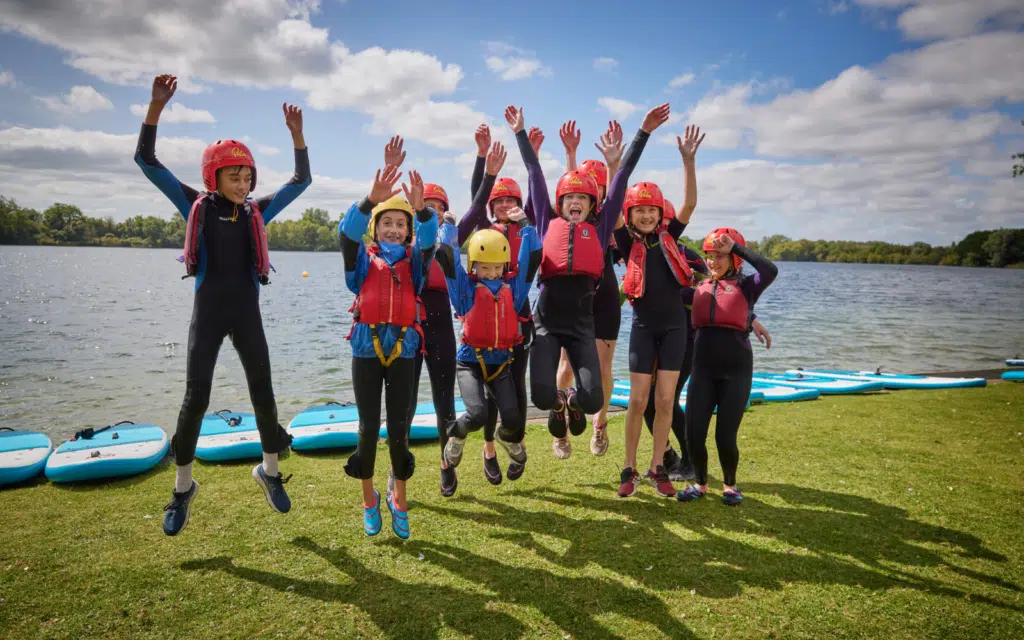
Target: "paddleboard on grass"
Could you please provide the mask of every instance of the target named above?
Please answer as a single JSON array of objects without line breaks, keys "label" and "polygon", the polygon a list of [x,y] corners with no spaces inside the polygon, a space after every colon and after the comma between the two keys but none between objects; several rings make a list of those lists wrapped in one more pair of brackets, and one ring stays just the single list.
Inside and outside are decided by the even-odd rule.
[{"label": "paddleboard on grass", "polygon": [[[435,409],[433,403],[429,402],[417,405],[410,428],[410,440],[432,440],[438,438],[438,428]],[[455,398],[454,407],[457,418],[466,412],[465,406],[461,398]],[[380,428],[379,434],[381,438],[387,438],[387,427],[386,419]]]},{"label": "paddleboard on grass", "polygon": [[0,433],[0,486],[20,483],[35,477],[43,472],[47,460],[53,450],[52,442],[45,434],[33,431],[21,430],[15,430],[4,428]]},{"label": "paddleboard on grass", "polygon": [[146,471],[157,465],[167,454],[169,443],[166,433],[160,427],[149,424],[136,424],[126,421],[101,429],[88,429],[78,432],[74,438],[62,444],[46,459],[45,476],[52,481],[60,483],[132,476]]},{"label": "paddleboard on grass", "polygon": [[823,395],[858,394],[873,391],[881,391],[885,386],[879,381],[837,378],[819,376],[815,373],[807,372],[798,372],[782,374],[755,372],[753,379],[756,382],[787,386],[802,389],[814,389]]},{"label": "paddleboard on grass", "polygon": [[1006,366],[1011,367],[1024,367],[1024,358],[1010,358],[1005,361]]},{"label": "paddleboard on grass", "polygon": [[1001,378],[1004,380],[1011,381],[1024,382],[1024,371],[1007,371],[1002,374]]},{"label": "paddleboard on grass", "polygon": [[819,398],[820,392],[814,388],[800,388],[759,380],[752,380],[752,389],[761,392],[766,402],[787,402],[813,400]]},{"label": "paddleboard on grass", "polygon": [[[626,408],[628,404],[630,389],[630,383],[627,381],[617,381],[614,382],[613,393],[610,400],[610,405]],[[750,407],[751,402],[763,402],[765,398],[763,394],[760,390],[752,390],[745,407]],[[684,386],[684,391],[680,394],[679,401],[679,405],[685,412],[686,408],[686,400],[687,394]]]},{"label": "paddleboard on grass", "polygon": [[881,382],[886,389],[935,389],[981,387],[987,386],[984,378],[956,378],[873,372],[869,371],[819,370],[789,370],[786,374],[815,376],[837,380],[853,380],[876,381]]},{"label": "paddleboard on grass", "polygon": [[345,404],[332,401],[325,404],[312,407],[298,414],[292,419],[287,428],[288,433],[293,436],[292,449],[299,451],[353,447],[357,446],[359,420],[357,407],[352,403]]},{"label": "paddleboard on grass", "polygon": [[262,458],[262,446],[254,415],[250,413],[239,413],[226,410],[222,410],[205,416],[201,424],[200,435],[196,446],[195,457],[206,462],[219,462]]}]

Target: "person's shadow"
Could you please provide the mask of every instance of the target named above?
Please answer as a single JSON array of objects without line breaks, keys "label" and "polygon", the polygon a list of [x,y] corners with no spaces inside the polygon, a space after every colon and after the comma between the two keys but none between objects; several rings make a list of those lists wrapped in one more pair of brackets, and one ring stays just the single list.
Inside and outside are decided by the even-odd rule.
[{"label": "person's shadow", "polygon": [[[298,537],[291,543],[299,549],[311,552],[323,558],[344,575],[339,581],[296,579],[275,573],[235,565],[232,559],[224,556],[182,563],[180,567],[187,571],[220,571],[236,578],[264,585],[273,589],[327,602],[344,602],[357,607],[368,615],[381,632],[395,639],[422,638],[436,638],[444,625],[475,638],[497,638],[520,637],[527,631],[517,619],[489,605],[494,598],[481,593],[428,583],[401,580],[376,570],[354,558],[345,548],[326,548],[305,537]],[[391,553],[383,546],[378,549],[383,553]]]}]

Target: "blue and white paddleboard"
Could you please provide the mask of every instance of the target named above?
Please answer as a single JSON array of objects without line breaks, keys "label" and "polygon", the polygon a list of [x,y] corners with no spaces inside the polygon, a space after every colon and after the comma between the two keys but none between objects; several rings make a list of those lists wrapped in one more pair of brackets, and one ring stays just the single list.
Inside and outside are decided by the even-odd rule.
[{"label": "blue and white paddleboard", "polygon": [[240,413],[222,410],[215,413],[204,416],[195,452],[195,457],[205,462],[219,462],[262,458],[262,446],[254,415],[250,413]]},{"label": "blue and white paddleboard", "polygon": [[60,483],[132,476],[146,471],[154,467],[166,456],[169,446],[169,441],[163,429],[155,425],[124,422],[101,430],[88,429],[78,433],[75,438],[64,443],[54,451],[46,461],[45,469],[46,477],[52,481]]},{"label": "blue and white paddleboard", "polygon": [[816,388],[800,388],[759,380],[752,380],[752,391],[758,391],[762,393],[766,402],[789,402],[811,400],[819,399],[820,393]]},{"label": "blue and white paddleboard", "polygon": [[[627,408],[630,391],[630,385],[629,381],[623,381],[615,380],[613,388],[613,393],[609,405]],[[759,390],[752,390],[746,405],[748,408],[752,402],[765,402],[765,395]],[[685,412],[686,408],[686,398],[687,396],[686,385],[679,398],[679,405]]]},{"label": "blue and white paddleboard", "polygon": [[43,472],[47,460],[53,450],[52,442],[45,434],[33,431],[6,429],[0,432],[0,486],[20,483],[33,478]]},{"label": "blue and white paddleboard", "polygon": [[[432,440],[438,438],[438,428],[435,410],[433,403],[429,402],[417,405],[410,428],[410,440]],[[455,398],[455,408],[457,418],[466,412],[465,406],[461,398]],[[387,438],[387,426],[386,421],[380,427],[379,434],[381,438]]]},{"label": "blue and white paddleboard", "polygon": [[1012,381],[1024,382],[1024,370],[1020,371],[1008,371],[1003,373],[1001,377],[1003,380]]},{"label": "blue and white paddleboard", "polygon": [[936,389],[982,387],[986,386],[985,378],[955,378],[886,373],[865,371],[823,370],[789,370],[786,374],[817,376],[837,380],[853,380],[878,381],[882,383],[886,389]]},{"label": "blue and white paddleboard", "polygon": [[880,390],[884,388],[883,382],[863,379],[849,379],[832,377],[818,376],[816,372],[788,372],[784,374],[777,374],[761,372],[754,372],[753,381],[804,389],[815,389],[822,395],[857,394]]},{"label": "blue and white paddleboard", "polygon": [[357,446],[359,419],[357,407],[353,404],[345,404],[334,402],[311,407],[296,415],[288,425],[287,432],[293,436],[292,449],[299,451],[353,447]]},{"label": "blue and white paddleboard", "polygon": [[1011,367],[1024,367],[1024,358],[1010,358],[1005,361],[1006,366]]}]

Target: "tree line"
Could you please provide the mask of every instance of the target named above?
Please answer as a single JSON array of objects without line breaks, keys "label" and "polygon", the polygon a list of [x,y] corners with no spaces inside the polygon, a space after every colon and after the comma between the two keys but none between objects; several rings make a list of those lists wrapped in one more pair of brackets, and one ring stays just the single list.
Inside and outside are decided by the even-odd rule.
[{"label": "tree line", "polygon": [[[871,242],[794,240],[782,235],[775,235],[749,242],[751,248],[776,261],[908,264],[995,267],[1024,264],[1024,228],[975,231],[963,239],[948,246],[933,246],[923,242],[904,245],[875,241]],[[41,212],[19,206],[13,199],[0,196],[0,244],[108,246],[180,248],[184,246],[185,225],[183,217],[176,213],[165,219],[153,216],[136,216],[120,222],[87,216],[76,206],[58,202]],[[298,220],[273,221],[267,228],[269,249],[277,251],[338,251],[337,221],[325,209],[307,208]],[[682,238],[687,245],[700,249],[700,240]]]}]

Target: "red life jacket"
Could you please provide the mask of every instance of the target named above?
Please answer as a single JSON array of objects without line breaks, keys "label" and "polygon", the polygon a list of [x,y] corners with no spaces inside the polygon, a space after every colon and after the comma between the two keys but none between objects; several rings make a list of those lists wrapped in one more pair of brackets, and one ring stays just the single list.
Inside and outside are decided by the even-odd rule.
[{"label": "red life jacket", "polygon": [[447,293],[447,284],[443,270],[435,259],[431,264],[425,286],[428,289],[436,290],[442,292]]},{"label": "red life jacket", "polygon": [[500,232],[504,235],[509,243],[511,256],[510,261],[509,270],[512,274],[516,273],[517,269],[519,253],[522,241],[521,234],[521,227],[515,223],[510,224],[500,223],[496,223],[490,228]]},{"label": "red life jacket", "polygon": [[[263,219],[258,207],[254,201],[248,200],[243,204],[249,220],[250,229],[253,265],[258,279],[261,284],[269,284],[270,264],[266,232]],[[186,230],[184,256],[187,276],[196,276],[198,260],[198,252],[205,222],[207,193],[203,193],[198,195],[190,211],[186,224]]]},{"label": "red life jacket", "polygon": [[369,261],[367,274],[356,300],[355,307],[356,321],[370,325],[389,324],[401,327],[417,326],[421,315],[418,297],[413,283],[410,258],[412,249],[407,247],[405,257],[391,266],[379,254],[379,249],[375,244],[365,248]]},{"label": "red life jacket", "polygon": [[522,336],[519,331],[519,319],[511,289],[506,282],[498,290],[497,295],[492,294],[489,288],[484,283],[477,283],[474,294],[474,302],[472,308],[462,319],[463,325],[462,342],[477,349],[492,349],[509,350],[522,341]]},{"label": "red life jacket", "polygon": [[576,275],[586,275],[598,282],[603,274],[605,264],[603,248],[599,240],[596,227],[588,221],[577,223],[571,223],[560,217],[551,220],[544,238],[540,274],[541,281],[557,276]]},{"label": "red life jacket", "polygon": [[708,277],[696,286],[691,313],[692,323],[695,328],[710,327],[723,327],[745,332],[749,332],[749,303],[740,286],[739,279],[717,280]]},{"label": "red life jacket", "polygon": [[[623,290],[631,302],[645,294],[645,284],[646,258],[649,251],[643,236],[635,234],[623,282]],[[681,287],[692,285],[692,270],[681,254],[674,238],[663,229],[658,235],[661,251],[674,277]]]}]

